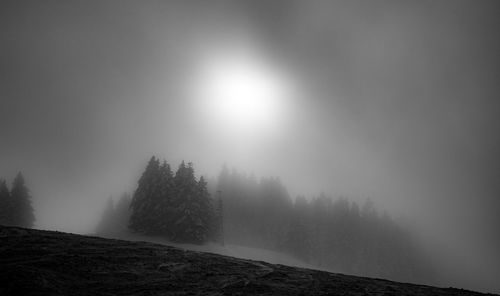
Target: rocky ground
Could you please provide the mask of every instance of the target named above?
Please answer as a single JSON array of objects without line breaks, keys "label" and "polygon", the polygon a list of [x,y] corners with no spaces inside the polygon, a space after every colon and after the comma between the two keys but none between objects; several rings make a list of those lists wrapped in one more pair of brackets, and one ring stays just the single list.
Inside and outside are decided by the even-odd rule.
[{"label": "rocky ground", "polygon": [[0,226],[0,295],[387,295],[486,295],[459,289],[434,287],[393,282],[385,280],[358,277],[240,259],[207,253],[189,251],[167,246],[149,243],[107,239],[51,231],[29,230],[20,228]]}]

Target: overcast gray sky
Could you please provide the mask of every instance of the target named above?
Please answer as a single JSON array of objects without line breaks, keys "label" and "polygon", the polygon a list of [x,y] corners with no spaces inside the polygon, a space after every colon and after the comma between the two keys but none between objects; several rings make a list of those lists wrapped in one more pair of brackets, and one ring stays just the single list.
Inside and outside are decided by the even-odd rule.
[{"label": "overcast gray sky", "polygon": [[[176,167],[182,159],[193,161],[198,174],[216,175],[223,163],[259,176],[278,175],[293,194],[311,195],[324,191],[333,194],[346,194],[361,200],[369,196],[382,208],[399,215],[440,248],[440,258],[450,263],[447,282],[472,288],[500,292],[496,276],[500,271],[500,163],[499,37],[500,5],[492,1],[201,1],[3,1],[0,14],[0,176],[10,182],[17,171],[22,170],[32,191],[38,227],[80,232],[91,231],[108,195],[132,190],[147,160],[153,154],[166,159]],[[245,46],[254,49],[258,57],[286,75],[293,94],[283,106],[283,119],[279,130],[232,134],[203,120],[198,107],[200,98],[194,98],[192,89],[199,87],[197,79],[202,59],[213,53],[222,55]]]}]

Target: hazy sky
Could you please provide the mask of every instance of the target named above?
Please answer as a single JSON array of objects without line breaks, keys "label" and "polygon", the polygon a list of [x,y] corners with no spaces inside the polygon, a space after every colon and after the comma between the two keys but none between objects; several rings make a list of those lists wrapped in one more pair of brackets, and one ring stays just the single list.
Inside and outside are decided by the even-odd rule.
[{"label": "hazy sky", "polygon": [[[499,84],[500,70],[500,3],[493,1],[204,1],[3,1],[0,11],[0,176],[10,182],[17,171],[22,170],[32,191],[38,227],[81,232],[91,231],[108,195],[132,190],[147,160],[154,154],[177,166],[182,159],[193,161],[198,174],[216,175],[223,163],[260,176],[279,175],[292,194],[313,195],[323,191],[333,194],[347,194],[360,200],[370,196],[382,208],[400,215],[440,247],[442,259],[450,263],[449,282],[472,288],[500,292],[496,277],[500,272],[500,115]],[[285,80],[289,92],[280,108],[279,123],[274,128],[242,129],[227,128],[232,124],[213,124],[202,108],[200,73],[206,61],[218,61],[242,51]]]}]

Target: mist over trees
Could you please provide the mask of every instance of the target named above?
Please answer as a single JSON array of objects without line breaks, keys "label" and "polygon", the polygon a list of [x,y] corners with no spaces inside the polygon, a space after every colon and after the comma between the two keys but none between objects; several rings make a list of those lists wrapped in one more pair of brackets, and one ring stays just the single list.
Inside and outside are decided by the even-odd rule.
[{"label": "mist over trees", "polygon": [[230,172],[225,166],[218,178],[216,189],[221,194],[224,206],[224,238],[227,243],[270,249],[291,254],[295,257],[318,267],[334,271],[373,277],[389,278],[394,280],[429,283],[433,282],[432,270],[410,233],[399,226],[386,214],[379,214],[369,199],[361,206],[342,197],[335,200],[323,194],[309,199],[300,196],[293,200],[278,178],[264,178],[257,182],[255,177],[241,174],[234,170]]},{"label": "mist over trees", "polygon": [[360,206],[344,197],[334,199],[323,193],[310,199],[300,195],[293,200],[279,178],[263,178],[258,180],[253,176],[239,173],[224,166],[218,177],[208,184],[203,177],[196,179],[193,165],[182,162],[174,175],[168,163],[152,156],[139,180],[132,198],[124,193],[116,204],[109,197],[102,219],[97,228],[98,234],[124,233],[128,230],[145,235],[162,236],[174,242],[201,244],[212,241],[271,250],[288,254],[314,266],[332,271],[411,282],[434,283],[432,268],[409,231],[402,228],[386,214],[380,214],[369,199]]},{"label": "mist over trees", "polygon": [[22,173],[18,173],[13,182],[10,192],[5,180],[0,179],[0,224],[5,225],[24,227],[29,228],[33,227],[35,219],[33,208],[31,202],[31,196],[28,188],[25,183]]},{"label": "mist over trees", "polygon": [[98,234],[105,235],[121,234],[128,230],[128,222],[130,218],[131,214],[130,208],[131,198],[128,193],[123,193],[116,203],[111,196],[108,199],[101,220],[97,226],[96,231]]}]

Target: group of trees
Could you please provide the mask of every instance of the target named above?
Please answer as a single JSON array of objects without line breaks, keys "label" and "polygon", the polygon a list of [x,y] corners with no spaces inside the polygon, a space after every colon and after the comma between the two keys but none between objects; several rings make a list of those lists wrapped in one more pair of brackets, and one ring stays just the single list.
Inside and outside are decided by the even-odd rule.
[{"label": "group of trees", "polygon": [[219,176],[215,186],[212,190],[220,194],[224,207],[223,218],[224,239],[229,243],[249,246],[270,249],[279,249],[280,244],[284,241],[293,206],[290,198],[285,188],[277,178],[264,178],[259,181],[253,176],[244,176],[239,174],[234,170],[231,172],[224,166]]},{"label": "group of trees", "polygon": [[324,194],[311,198],[299,197],[292,199],[278,178],[264,178],[260,179],[223,168],[217,180],[213,180],[208,188],[203,176],[196,180],[192,164],[182,162],[174,176],[167,161],[161,162],[153,156],[139,180],[137,188],[132,198],[125,194],[115,206],[111,198],[98,229],[101,233],[125,230],[127,226],[132,231],[148,235],[160,235],[177,242],[198,243],[221,239],[228,243],[268,249],[286,253],[318,267],[334,271],[366,276],[386,278],[401,281],[432,283],[432,270],[410,233],[402,228],[386,214],[379,214],[369,199],[361,206],[344,198],[332,199]]},{"label": "group of trees", "polygon": [[373,277],[389,278],[394,280],[431,283],[432,273],[420,250],[410,234],[399,226],[387,214],[379,215],[372,202],[368,199],[361,207],[355,202],[351,202],[346,198],[333,199],[323,194],[313,198],[297,197],[294,201],[289,195],[286,189],[277,178],[265,178],[258,181],[252,176],[247,176],[224,168],[219,176],[215,190],[220,192],[224,205],[224,232],[226,242],[270,249],[290,254],[297,258],[316,266],[335,271]]},{"label": "group of trees", "polygon": [[135,232],[151,235],[162,235],[174,241],[196,243],[203,243],[217,236],[217,227],[215,211],[207,187],[207,183],[202,176],[196,180],[192,163],[186,165],[183,160],[174,176],[169,164],[164,160],[161,164],[159,159],[152,157],[140,179],[130,204],[131,214],[128,225],[129,229]]},{"label": "group of trees", "polygon": [[32,228],[34,223],[35,219],[32,205],[31,204],[31,198],[28,187],[26,187],[24,178],[22,174],[18,172],[13,182],[11,190],[9,191],[5,180],[0,179],[0,225],[6,225]]},{"label": "group of trees", "polygon": [[386,278],[401,281],[432,283],[433,279],[431,266],[413,238],[409,232],[401,227],[385,213],[379,214],[369,199],[361,207],[355,202],[351,202],[346,198],[339,198],[334,200],[322,194],[309,201],[303,197],[297,198],[293,205],[293,209],[286,240],[283,245],[284,249],[295,256],[315,265],[347,273],[373,277]]}]

